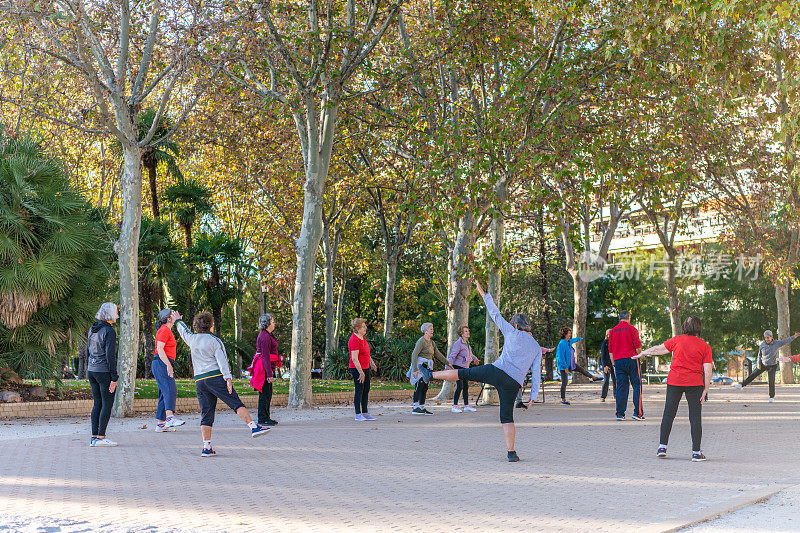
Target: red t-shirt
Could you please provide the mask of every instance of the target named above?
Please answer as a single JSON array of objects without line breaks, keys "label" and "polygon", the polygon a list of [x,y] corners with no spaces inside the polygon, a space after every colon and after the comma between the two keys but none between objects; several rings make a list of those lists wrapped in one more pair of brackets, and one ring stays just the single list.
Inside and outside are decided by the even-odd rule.
[{"label": "red t-shirt", "polygon": [[628,322],[620,321],[619,324],[612,329],[609,336],[608,348],[614,360],[633,357],[637,353],[636,350],[641,350],[641,343],[638,330]]},{"label": "red t-shirt", "polygon": [[[164,352],[169,359],[174,360],[176,359],[176,352],[177,342],[170,328],[166,324],[161,326],[157,332],[155,339],[157,348],[159,342],[164,342]],[[155,356],[158,357],[159,355],[156,348]]]},{"label": "red t-shirt", "polygon": [[702,339],[693,335],[678,335],[664,342],[664,346],[674,354],[667,380],[667,384],[675,386],[704,386],[704,376],[703,363],[712,363],[712,348]]},{"label": "red t-shirt", "polygon": [[[364,369],[369,368],[370,360],[370,348],[366,338],[362,339],[358,338],[355,334],[352,334],[348,342],[348,356],[354,351],[358,351],[358,358],[361,368]],[[356,368],[351,357],[349,357],[349,368]]]}]

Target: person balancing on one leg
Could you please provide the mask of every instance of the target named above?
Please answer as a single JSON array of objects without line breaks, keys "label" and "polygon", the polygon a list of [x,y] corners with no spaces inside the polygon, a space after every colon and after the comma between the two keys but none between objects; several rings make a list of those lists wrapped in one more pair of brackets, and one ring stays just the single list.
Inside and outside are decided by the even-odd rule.
[{"label": "person balancing on one leg", "polygon": [[223,342],[213,334],[213,319],[210,313],[204,312],[194,316],[193,325],[197,332],[193,333],[181,319],[181,314],[175,313],[176,327],[181,337],[190,349],[197,396],[201,412],[201,431],[203,442],[202,457],[211,457],[217,454],[211,445],[211,434],[215,415],[217,400],[220,399],[232,409],[250,428],[252,437],[258,437],[269,432],[270,428],[261,426],[253,421],[247,409],[232,386],[232,375],[229,367],[227,355]]},{"label": "person balancing on one leg", "polygon": [[[432,372],[424,367],[419,368],[425,380],[438,379],[449,381],[456,381],[463,379],[486,383],[494,386],[498,392],[500,403],[500,420],[502,425],[508,452],[508,461],[513,462],[520,461],[515,449],[515,427],[513,417],[514,401],[530,369],[532,373],[531,399],[536,398],[541,381],[541,348],[531,334],[531,325],[527,315],[520,313],[515,314],[510,323],[505,320],[496,306],[490,294],[485,293],[477,279],[475,283],[477,290],[485,302],[487,313],[503,334],[504,340],[503,350],[499,358],[492,363],[468,368]],[[530,400],[529,407],[534,402]]]},{"label": "person balancing on one leg", "polygon": [[633,388],[634,415],[633,420],[645,420],[642,406],[641,389],[641,378],[639,370],[638,360],[631,359],[641,351],[641,343],[638,331],[630,322],[631,316],[630,311],[621,311],[620,316],[620,322],[610,331],[608,347],[613,357],[617,383],[616,394],[616,412],[617,420],[624,420],[628,401],[629,385]]},{"label": "person balancing on one leg", "polygon": [[775,395],[775,377],[779,362],[778,353],[779,349],[795,340],[800,334],[799,333],[781,340],[775,340],[771,331],[768,330],[764,332],[764,341],[760,344],[757,358],[758,366],[758,370],[752,373],[740,384],[735,384],[734,386],[744,387],[750,384],[753,380],[766,371],[768,375],[769,389],[769,402],[772,403]]}]

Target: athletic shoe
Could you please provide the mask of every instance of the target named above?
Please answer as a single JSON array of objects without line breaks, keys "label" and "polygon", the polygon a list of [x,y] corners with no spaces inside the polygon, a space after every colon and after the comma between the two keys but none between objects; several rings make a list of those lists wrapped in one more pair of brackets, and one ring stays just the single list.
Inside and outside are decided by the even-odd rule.
[{"label": "athletic shoe", "polygon": [[427,415],[432,415],[435,414],[431,412],[426,409],[421,409],[422,413],[422,414]]},{"label": "athletic shoe", "polygon": [[463,409],[464,412],[475,412],[478,410],[470,405],[465,405]]},{"label": "athletic shoe", "polygon": [[362,416],[365,421],[373,421],[377,419],[368,413],[363,413]]},{"label": "athletic shoe", "polygon": [[606,402],[606,398],[602,397],[601,400],[601,402],[604,402],[602,403]]},{"label": "athletic shoe", "polygon": [[259,424],[263,426],[265,425],[268,426],[274,426],[278,425],[278,421],[277,421],[273,419],[268,419],[265,424]]},{"label": "athletic shoe", "polygon": [[639,416],[637,415],[633,415],[632,418],[632,420],[640,421],[644,421],[645,420],[645,416],[643,415]]},{"label": "athletic shoe", "polygon": [[453,405],[451,408],[451,412],[456,413],[462,413],[463,411],[461,408],[456,405]]},{"label": "athletic shoe", "polygon": [[509,451],[507,452],[508,462],[518,462],[520,459],[515,451]]},{"label": "athletic shoe", "polygon": [[212,457],[216,455],[215,449],[211,448],[207,448],[209,449],[204,448],[201,453],[201,457]]},{"label": "athletic shoe", "polygon": [[97,439],[94,437],[93,436],[90,440],[90,442],[89,446],[91,447],[95,447]]},{"label": "athletic shoe", "polygon": [[425,414],[421,408],[417,407],[412,410],[412,414],[415,415],[423,415]]},{"label": "athletic shoe", "polygon": [[526,404],[521,401],[516,403],[516,408],[525,408],[526,406]]},{"label": "athletic shoe", "polygon": [[97,438],[94,445],[96,447],[113,447],[118,446],[118,443],[106,438],[101,439]]},{"label": "athletic shoe", "polygon": [[625,416],[623,415],[621,416],[617,416],[616,419],[618,421],[623,421],[625,420]]},{"label": "athletic shoe", "polygon": [[169,418],[165,423],[165,427],[177,427],[185,424],[185,421],[177,418],[178,417],[174,417],[170,420]]},{"label": "athletic shoe", "polygon": [[665,458],[667,455],[667,448],[664,446],[659,446],[657,452],[657,457],[661,458]]},{"label": "athletic shoe", "polygon": [[562,400],[561,403],[563,405],[571,405],[570,402],[566,401],[567,400]]},{"label": "athletic shoe", "polygon": [[256,428],[252,428],[251,431],[251,435],[253,438],[264,435],[270,431],[272,429],[269,427],[265,427],[257,424]]},{"label": "athletic shoe", "polygon": [[354,420],[357,421],[366,421],[367,419],[361,414],[356,414]]},{"label": "athletic shoe", "polygon": [[157,432],[172,432],[176,431],[175,427],[171,426],[167,426],[166,423],[164,424],[157,424],[155,430]]},{"label": "athletic shoe", "polygon": [[603,381],[604,378],[598,377],[594,377],[592,381],[594,382]]},{"label": "athletic shoe", "polygon": [[774,402],[774,398],[769,398],[769,403],[773,403]]},{"label": "athletic shoe", "polygon": [[737,388],[741,388],[744,386],[740,383],[734,383],[733,382],[732,387]]},{"label": "athletic shoe", "polygon": [[692,455],[692,459],[691,457],[692,462],[697,462],[706,461],[707,459],[702,452],[696,452],[698,453],[693,452]]},{"label": "athletic shoe", "polygon": [[433,379],[432,377],[432,373],[430,369],[423,365],[418,367],[420,372],[421,372],[422,378],[425,382],[426,383],[431,383],[429,382]]}]

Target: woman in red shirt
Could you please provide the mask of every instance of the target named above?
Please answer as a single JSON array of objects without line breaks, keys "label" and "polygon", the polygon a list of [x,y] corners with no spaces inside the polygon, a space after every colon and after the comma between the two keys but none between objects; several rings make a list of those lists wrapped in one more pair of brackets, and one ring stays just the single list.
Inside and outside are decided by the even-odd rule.
[{"label": "woman in red shirt", "polygon": [[182,425],[186,422],[173,416],[177,398],[177,388],[174,376],[173,362],[175,361],[177,343],[172,331],[177,315],[173,310],[167,308],[160,311],[156,325],[157,332],[155,338],[156,348],[152,366],[153,375],[158,385],[159,393],[156,414],[156,432],[175,431],[175,427]]},{"label": "woman in red shirt", "polygon": [[366,320],[362,318],[354,318],[351,323],[353,333],[348,341],[349,365],[350,372],[354,380],[355,390],[354,397],[355,421],[369,421],[376,419],[368,413],[368,400],[371,372],[377,370],[376,366],[370,356],[370,348],[365,336],[367,329]]},{"label": "woman in red shirt", "polygon": [[673,337],[662,344],[641,352],[633,358],[651,355],[663,355],[672,352],[673,358],[667,380],[666,402],[661,425],[661,436],[657,453],[657,457],[666,457],[668,440],[681,398],[685,393],[688,405],[692,440],[692,461],[706,461],[701,449],[702,428],[701,415],[702,403],[709,390],[713,364],[711,347],[698,336],[701,332],[701,320],[695,316],[690,316],[683,323],[682,327],[684,334]]}]

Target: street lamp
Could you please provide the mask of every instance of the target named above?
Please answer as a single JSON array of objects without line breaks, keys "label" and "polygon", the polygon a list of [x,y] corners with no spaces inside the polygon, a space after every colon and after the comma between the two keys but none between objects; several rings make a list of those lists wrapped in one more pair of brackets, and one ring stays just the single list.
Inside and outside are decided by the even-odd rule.
[{"label": "street lamp", "polygon": [[262,298],[262,314],[266,313],[267,307],[267,281],[266,279],[262,279],[260,283]]}]

